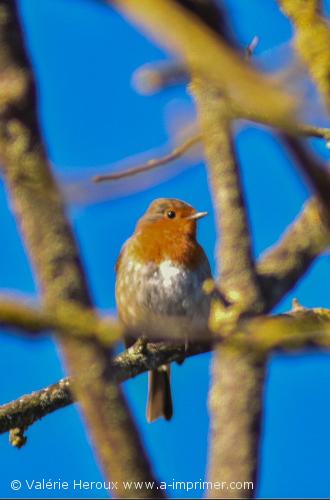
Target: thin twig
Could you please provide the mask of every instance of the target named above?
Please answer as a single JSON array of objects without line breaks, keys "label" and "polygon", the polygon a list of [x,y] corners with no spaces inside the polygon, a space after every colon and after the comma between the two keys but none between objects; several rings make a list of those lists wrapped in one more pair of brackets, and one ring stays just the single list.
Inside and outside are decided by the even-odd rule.
[{"label": "thin twig", "polygon": [[[176,148],[170,153],[160,158],[152,159],[145,163],[122,171],[108,174],[101,174],[94,177],[93,180],[95,182],[114,181],[144,173],[161,166],[163,166],[180,158],[191,148],[201,141],[201,135],[199,134],[190,138]],[[330,139],[330,129],[322,127],[313,126],[308,124],[301,123],[296,125],[293,131],[299,135],[324,139],[328,142]]]},{"label": "thin twig", "polygon": [[255,50],[259,43],[259,38],[258,36],[254,36],[248,46],[246,47],[245,54],[247,60],[250,60]]},{"label": "thin twig", "polygon": [[94,182],[112,181],[134,176],[138,174],[146,172],[161,166],[165,165],[178,159],[184,155],[188,150],[198,143],[201,139],[200,135],[196,135],[186,140],[183,144],[182,144],[177,147],[170,153],[162,157],[156,159],[152,159],[145,163],[128,169],[120,172],[115,173],[105,174],[98,175],[93,178]]}]

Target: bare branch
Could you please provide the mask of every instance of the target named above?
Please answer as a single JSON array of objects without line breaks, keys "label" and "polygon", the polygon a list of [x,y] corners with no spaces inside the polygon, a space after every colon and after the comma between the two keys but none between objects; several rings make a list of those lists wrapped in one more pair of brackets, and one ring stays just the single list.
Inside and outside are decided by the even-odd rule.
[{"label": "bare branch", "polygon": [[[231,128],[232,116],[227,100],[212,86],[203,81],[195,79],[192,84],[192,91],[196,99],[208,166],[210,183],[219,227],[220,243],[218,254],[221,273],[221,287],[226,297],[240,313],[253,312],[261,312],[264,306],[262,293],[257,279],[251,244],[251,238],[239,170],[234,150]],[[258,456],[261,403],[265,366],[263,358],[252,353],[240,352],[221,344],[215,351],[213,359],[213,383],[210,391],[211,429],[208,476],[210,481],[214,482],[220,479],[228,484],[239,477],[241,481],[255,481],[258,467]],[[212,329],[216,324],[217,309],[220,309],[219,317],[227,313],[217,303],[213,305],[210,321]],[[231,339],[239,326],[235,324],[232,329]],[[225,497],[231,494],[237,496],[237,492],[225,491]],[[215,494],[210,491],[210,498]]]},{"label": "bare branch", "polygon": [[[259,451],[259,439],[265,370],[263,358],[252,354],[240,353],[235,350],[222,348],[217,350],[214,356],[212,373],[213,385],[210,395],[209,405],[213,417],[211,423],[211,437],[210,444],[208,480],[214,482],[221,480],[229,484],[234,483],[239,477],[241,481],[252,482],[256,489]],[[238,491],[232,490],[209,491],[209,498],[250,498],[253,494],[253,490],[246,489]]]},{"label": "bare branch", "polygon": [[189,138],[184,143],[177,147],[170,153],[162,157],[155,159],[150,159],[147,163],[133,167],[123,171],[114,173],[98,175],[93,178],[94,182],[112,181],[134,176],[138,174],[147,172],[158,167],[163,166],[178,159],[183,156],[186,152],[200,141],[200,135],[196,135]]},{"label": "bare branch", "polygon": [[245,54],[246,59],[249,60],[252,56],[255,50],[259,43],[259,38],[258,36],[254,36],[248,46],[246,47]]},{"label": "bare branch", "polygon": [[[158,167],[166,165],[177,160],[187,153],[188,150],[192,148],[201,141],[201,135],[199,134],[191,137],[172,151],[172,152],[160,158],[152,159],[145,163],[119,172],[98,175],[93,178],[94,182],[114,181],[144,173],[145,173]],[[327,142],[330,141],[330,129],[315,126],[302,123],[297,125],[291,130],[298,135],[325,139]]]},{"label": "bare branch", "polygon": [[186,83],[188,82],[190,77],[187,68],[181,63],[173,60],[172,62],[147,64],[137,69],[133,76],[133,86],[138,92],[144,95],[150,95],[161,91],[171,86]]},{"label": "bare branch", "polygon": [[294,286],[321,253],[326,250],[330,243],[330,231],[320,205],[315,198],[307,203],[299,216],[287,230],[284,235],[274,247],[269,250],[262,256],[258,265],[258,271],[263,288],[267,298],[266,302],[268,310],[272,309]]},{"label": "bare branch", "polygon": [[299,169],[303,172],[303,174],[314,191],[323,207],[323,212],[327,215],[329,227],[330,227],[330,172],[329,168],[316,158],[303,142],[297,138],[283,133],[282,138]]},{"label": "bare branch", "polygon": [[330,36],[330,30],[328,22],[321,15],[320,0],[310,0],[307,2],[303,0],[277,0],[284,13],[291,18],[296,31],[295,42],[298,53],[301,58],[305,63],[320,92],[323,97],[328,109],[330,109],[330,60],[329,56]]},{"label": "bare branch", "polygon": [[[293,98],[272,84],[270,80],[252,68],[221,38],[195,15],[172,0],[141,0],[137,2],[133,0],[108,0],[109,4],[114,5],[134,22],[149,34],[165,48],[174,53],[176,57],[180,57],[189,68],[194,68],[195,72],[210,81],[234,103],[237,110],[246,110],[254,119],[263,121],[273,125],[289,127],[289,123],[293,123],[295,114],[295,106]],[[167,26],[171,26],[170,31]]]},{"label": "bare branch", "polygon": [[309,124],[299,123],[298,122],[296,133],[297,131],[297,135],[301,135],[301,136],[318,138],[325,139],[328,144],[330,141],[330,129],[327,128],[314,126]]},{"label": "bare branch", "polygon": [[[0,407],[0,433],[6,432],[13,428],[26,428],[38,420],[47,415],[74,402],[75,398],[71,391],[72,384],[71,379],[67,378],[46,388],[28,395],[19,398],[16,402],[12,402]],[[116,382],[121,382],[147,371],[168,363],[176,361],[181,363],[186,357],[201,353],[210,350],[210,345],[206,343],[190,345],[187,352],[183,344],[170,346],[168,343],[158,344],[149,344],[142,350],[135,350],[132,348],[117,356],[113,361],[113,377]]]},{"label": "bare branch", "polygon": [[96,315],[95,311],[84,308],[72,303],[64,303],[55,309],[39,310],[0,295],[0,326],[13,327],[20,330],[26,335],[30,334],[34,335],[49,330],[55,330],[67,336],[77,337],[79,339],[96,339],[105,347],[109,347],[114,343],[122,338],[123,334],[123,328],[115,318],[107,318],[101,319]]},{"label": "bare branch", "polygon": [[[26,91],[18,99],[15,106],[3,105],[0,111],[0,148],[5,163],[4,174],[14,211],[18,220],[42,290],[43,298],[48,307],[54,309],[64,301],[71,301],[83,307],[91,307],[89,294],[74,238],[66,217],[61,197],[50,171],[42,144],[36,109],[36,92],[21,33],[16,2],[0,0],[0,55],[6,53],[5,62],[0,56],[0,72],[5,71],[10,60],[10,67],[24,70],[30,76]],[[129,492],[124,490],[123,483],[127,478],[142,481],[155,481],[135,425],[121,391],[112,378],[111,353],[100,346],[96,340],[79,340],[70,336],[60,336],[60,343],[67,365],[75,380],[73,390],[80,403],[104,470],[107,476],[119,484],[118,496],[162,497],[161,491],[152,492],[146,488]]]},{"label": "bare branch", "polygon": [[220,243],[218,255],[218,260],[221,264],[221,288],[230,302],[240,302],[243,308],[248,306],[260,311],[262,307],[262,300],[255,272],[252,254],[250,233],[245,204],[243,196],[239,170],[236,160],[231,131],[231,122],[232,118],[227,103],[215,89],[203,82],[196,80],[192,85],[192,91],[196,99],[209,171],[210,187],[213,193],[214,204],[219,224],[218,232],[220,236]]},{"label": "bare branch", "polygon": [[[262,358],[273,349],[282,349],[295,351],[310,347],[330,348],[330,311],[325,309],[307,309],[300,307],[295,309],[289,314],[285,314],[272,317],[262,317],[240,321],[238,328],[239,333],[235,334],[227,338],[218,336],[213,342],[222,344],[241,353],[259,354]],[[39,391],[21,397],[0,407],[0,433],[4,433],[14,429],[26,429],[35,422],[49,414],[74,402],[75,398],[71,391],[72,381],[68,377],[56,383]],[[113,377],[117,383],[130,379],[140,374],[171,362],[182,363],[186,358],[210,351],[212,347],[212,342],[190,343],[187,350],[183,344],[156,343],[149,343],[142,349],[134,346],[117,356],[113,360]]]},{"label": "bare branch", "polygon": [[73,402],[73,396],[71,390],[71,383],[68,377],[46,388],[28,395],[22,396],[17,400],[0,407],[0,432],[4,433],[16,428],[21,429],[25,429],[46,415],[58,409],[65,407]]}]

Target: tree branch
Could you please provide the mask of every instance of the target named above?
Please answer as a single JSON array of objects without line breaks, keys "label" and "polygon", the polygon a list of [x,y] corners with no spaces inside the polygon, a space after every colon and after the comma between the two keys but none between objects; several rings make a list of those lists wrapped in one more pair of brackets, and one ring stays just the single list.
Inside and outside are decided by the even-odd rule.
[{"label": "tree branch", "polygon": [[154,169],[158,167],[166,165],[180,158],[190,149],[200,141],[200,135],[196,135],[191,137],[168,154],[162,157],[156,159],[152,159],[145,163],[128,169],[120,172],[98,175],[93,178],[94,182],[112,181],[134,176]]},{"label": "tree branch", "polygon": [[109,347],[123,337],[123,328],[115,318],[100,318],[96,315],[95,311],[80,307],[72,303],[64,303],[53,310],[39,310],[0,295],[0,326],[13,327],[20,330],[26,335],[34,335],[49,330],[54,330],[63,335],[75,337],[79,339],[97,339],[99,343],[105,347]]},{"label": "tree branch", "polygon": [[[35,88],[31,69],[25,50],[20,28],[16,3],[11,0],[0,0],[0,72],[5,72],[7,67],[23,71],[26,76],[26,86],[14,100],[1,107],[0,124],[0,149],[5,163],[4,174],[14,210],[19,223],[42,290],[43,298],[48,308],[55,308],[64,301],[71,301],[89,309],[91,305],[89,294],[74,238],[65,216],[65,212],[59,192],[49,169],[43,147],[37,118]],[[60,336],[60,343],[67,365],[75,380],[73,390],[80,403],[105,473],[110,478],[119,483],[118,496],[161,497],[161,491],[154,492],[145,488],[127,493],[122,485],[124,480],[155,481],[141,441],[120,389],[113,380],[110,352],[101,347],[96,340],[79,340],[70,336]]]},{"label": "tree branch", "polygon": [[[269,79],[251,67],[217,34],[188,9],[171,0],[138,0],[106,0],[110,5],[114,5],[125,15],[150,35],[166,49],[172,52],[197,73],[209,81],[222,92],[226,94],[237,110],[243,110],[255,119],[269,124],[287,128],[294,122],[295,108],[294,99],[271,83]],[[172,26],[170,31],[167,26]]]},{"label": "tree branch", "polygon": [[[277,349],[296,351],[307,347],[330,348],[330,311],[325,309],[311,309],[299,308],[288,314],[279,315],[274,317],[259,317],[254,319],[242,320],[237,327],[238,332],[227,338],[218,336],[214,342],[224,344],[240,353],[257,354],[263,357],[272,350]],[[0,406],[0,433],[4,433],[16,428],[26,429],[35,422],[49,414],[74,402],[75,398],[71,391],[72,383],[71,378],[65,378],[57,383],[28,395],[22,396],[17,400]],[[211,342],[191,343],[187,348],[183,344],[156,343],[148,343],[143,349],[134,346],[113,358],[113,377],[117,383],[130,379],[140,374],[172,362],[182,363],[186,358],[210,351],[213,347]]]},{"label": "tree branch", "polygon": [[288,150],[298,167],[300,169],[322,205],[323,212],[328,221],[328,225],[330,229],[330,172],[329,168],[316,158],[303,142],[296,137],[286,134],[282,134],[282,139]]},{"label": "tree branch", "polygon": [[[221,289],[239,313],[261,312],[264,306],[262,293],[258,282],[252,253],[250,232],[238,165],[235,156],[231,129],[232,115],[226,99],[213,86],[195,78],[192,84],[192,90],[196,100],[208,165],[210,183],[219,226],[220,242],[218,258],[221,268]],[[212,418],[211,429],[208,478],[211,482],[225,481],[229,484],[238,478],[242,481],[255,481],[258,468],[258,455],[263,385],[265,370],[265,359],[253,353],[240,352],[225,345],[218,345],[213,356],[212,380],[209,401]],[[216,327],[217,309],[220,309],[219,320],[226,313],[221,305],[213,305],[210,322]],[[237,492],[233,491],[220,492],[220,497],[237,496]],[[238,325],[234,324],[232,328],[232,337],[237,330]],[[245,489],[245,495],[250,495],[250,491]],[[213,497],[214,491],[209,496]]]},{"label": "tree branch", "polygon": [[182,63],[175,61],[163,62],[157,63],[153,63],[144,65],[136,70],[133,76],[133,85],[137,92],[143,95],[151,95],[159,92],[169,87],[189,82],[189,75],[188,70]]},{"label": "tree branch", "polygon": [[196,79],[192,85],[192,91],[196,101],[202,131],[206,157],[208,161],[210,187],[213,193],[214,204],[219,224],[220,245],[218,255],[218,261],[221,265],[221,288],[230,302],[239,303],[245,308],[250,307],[260,312],[262,306],[262,299],[255,271],[251,245],[250,231],[242,189],[239,170],[236,160],[231,131],[231,122],[232,118],[226,100],[212,87],[203,82]]},{"label": "tree branch", "polygon": [[298,53],[307,66],[311,75],[324,99],[329,110],[330,108],[330,60],[329,56],[330,36],[330,31],[328,23],[320,14],[321,8],[320,0],[310,0],[307,2],[304,0],[278,0],[283,11],[292,21],[296,31],[295,42]]},{"label": "tree branch", "polygon": [[[259,440],[265,370],[263,358],[257,356],[253,353],[247,354],[228,349],[217,349],[214,357],[212,374],[213,384],[210,395],[209,404],[212,416],[211,427],[208,480],[213,482],[224,481],[229,484],[238,480],[244,482],[252,482],[256,488],[259,452]],[[254,491],[246,489],[237,491],[231,490],[210,491],[209,498],[249,498]]]},{"label": "tree branch", "polygon": [[[145,173],[158,167],[167,165],[182,157],[188,151],[201,141],[201,134],[196,134],[177,147],[171,152],[161,157],[149,160],[145,163],[127,169],[123,171],[97,175],[93,177],[94,182],[114,181]],[[330,129],[324,128],[302,123],[297,123],[291,130],[299,136],[320,138],[330,142]],[[162,78],[160,74],[158,78]]]},{"label": "tree branch", "polygon": [[294,286],[309,268],[318,256],[330,246],[330,233],[327,221],[322,211],[322,208],[316,199],[312,199],[305,206],[301,214],[286,231],[283,236],[274,247],[266,251],[260,260],[257,267],[262,286],[266,297],[267,310],[271,310]]}]

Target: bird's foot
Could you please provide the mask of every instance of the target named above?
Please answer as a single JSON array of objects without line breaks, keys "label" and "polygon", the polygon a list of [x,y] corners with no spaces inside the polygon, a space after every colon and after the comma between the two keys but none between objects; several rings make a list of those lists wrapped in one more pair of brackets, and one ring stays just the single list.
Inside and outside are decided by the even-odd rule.
[{"label": "bird's foot", "polygon": [[148,340],[146,336],[141,336],[143,337],[139,337],[134,344],[134,351],[137,353],[142,354],[146,354],[147,350],[146,347],[147,349]]},{"label": "bird's foot", "polygon": [[178,365],[182,365],[184,362],[189,349],[189,341],[188,336],[185,336],[185,340],[183,348],[182,358],[179,360],[177,362]]}]

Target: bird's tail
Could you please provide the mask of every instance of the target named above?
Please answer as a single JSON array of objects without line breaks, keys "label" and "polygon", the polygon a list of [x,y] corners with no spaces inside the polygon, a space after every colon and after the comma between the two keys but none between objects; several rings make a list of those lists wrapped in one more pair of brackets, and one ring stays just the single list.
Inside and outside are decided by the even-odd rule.
[{"label": "bird's tail", "polygon": [[147,411],[147,419],[150,423],[163,416],[167,420],[171,419],[173,412],[171,389],[170,382],[170,365],[163,365],[157,369],[149,372],[148,394]]}]

